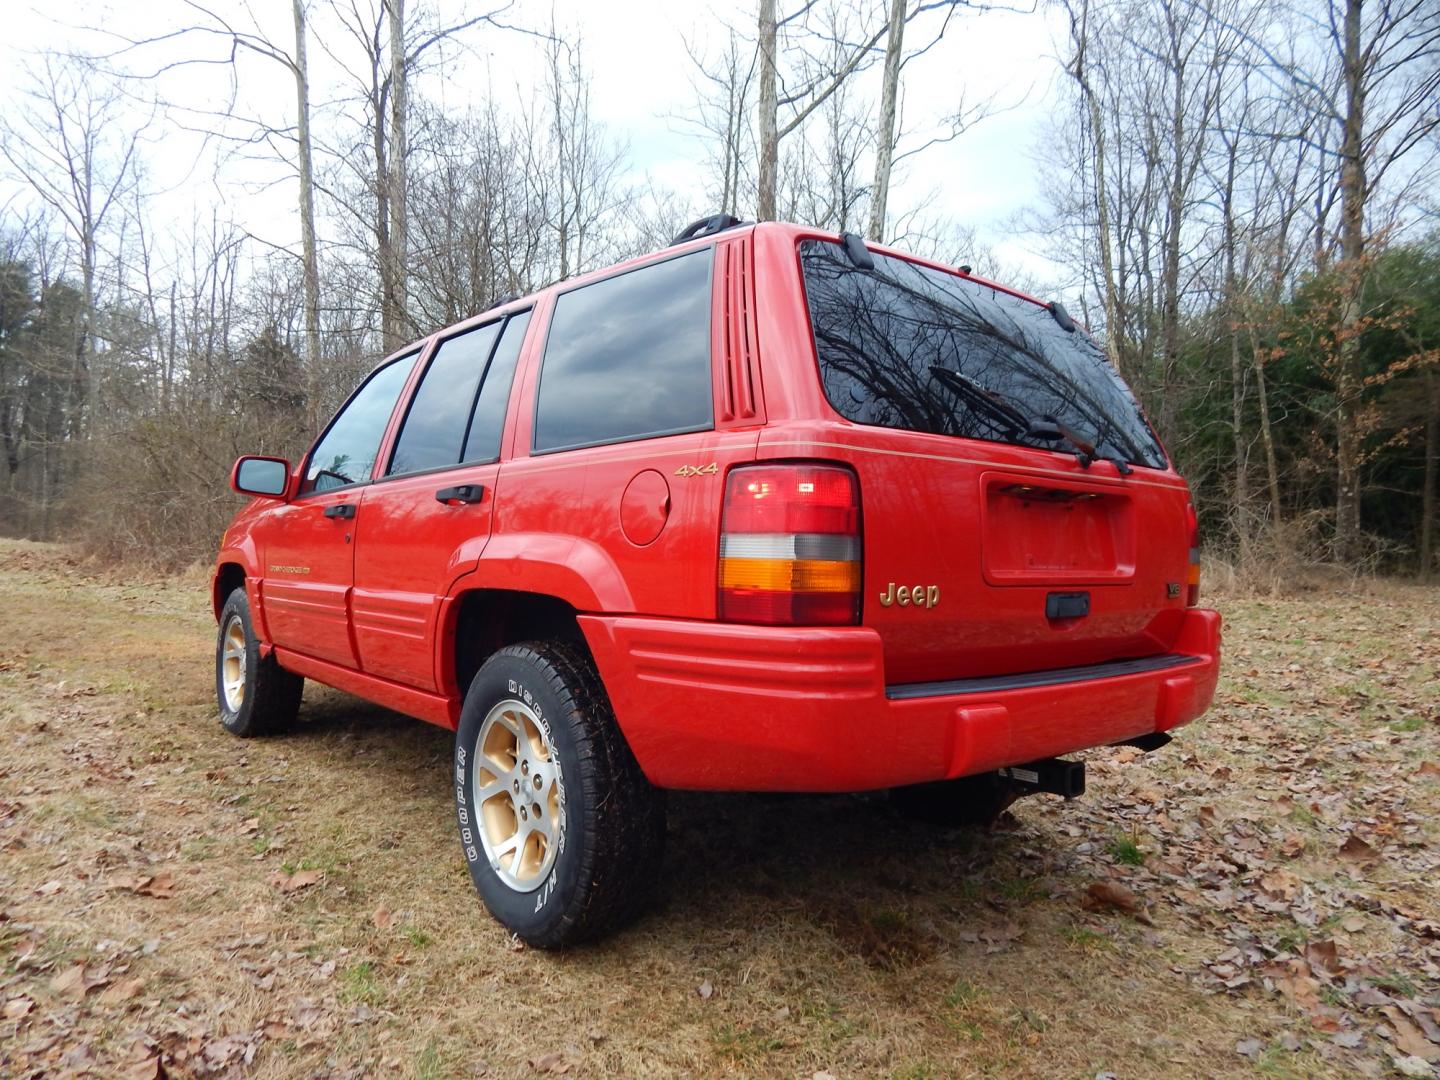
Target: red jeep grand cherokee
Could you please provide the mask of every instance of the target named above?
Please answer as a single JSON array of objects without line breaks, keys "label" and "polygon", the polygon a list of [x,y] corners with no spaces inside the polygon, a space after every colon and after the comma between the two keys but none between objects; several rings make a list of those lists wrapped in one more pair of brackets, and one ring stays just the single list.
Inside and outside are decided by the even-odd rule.
[{"label": "red jeep grand cherokee", "polygon": [[1208,706],[1217,680],[1220,619],[1197,604],[1197,522],[1187,488],[1103,353],[1066,313],[968,273],[816,229],[715,218],[695,224],[669,250],[550,287],[430,336],[386,360],[357,389],[297,468],[275,458],[241,457],[230,482],[253,497],[224,536],[214,575],[218,693],[223,726],[241,737],[271,732],[294,720],[306,676],[455,731],[454,782],[460,837],[476,886],[493,915],[530,944],[554,948],[609,929],[628,914],[653,876],[664,840],[663,788],[827,792],[892,788],[901,807],[940,821],[986,821],[1027,792],[1081,793],[1084,768],[1055,755],[1118,742],[1152,750]]}]

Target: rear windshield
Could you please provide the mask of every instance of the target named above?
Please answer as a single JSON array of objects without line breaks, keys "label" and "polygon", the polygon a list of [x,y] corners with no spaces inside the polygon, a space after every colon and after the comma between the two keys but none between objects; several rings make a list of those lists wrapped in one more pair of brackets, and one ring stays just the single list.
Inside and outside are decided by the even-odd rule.
[{"label": "rear windshield", "polygon": [[823,386],[830,403],[843,417],[858,423],[1068,451],[1072,445],[1028,433],[1028,420],[1057,424],[1095,447],[1097,455],[1152,468],[1165,468],[1165,457],[1131,393],[1092,340],[1082,330],[1065,331],[1045,308],[956,275],[874,252],[874,270],[856,269],[837,243],[807,240],[801,244],[801,260]]}]

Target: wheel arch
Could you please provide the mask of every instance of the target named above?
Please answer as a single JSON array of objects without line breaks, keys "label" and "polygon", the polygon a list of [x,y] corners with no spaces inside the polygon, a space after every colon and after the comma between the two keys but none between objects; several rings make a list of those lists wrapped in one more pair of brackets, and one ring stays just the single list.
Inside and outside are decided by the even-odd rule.
[{"label": "wheel arch", "polygon": [[437,676],[441,692],[463,699],[473,677],[485,660],[501,648],[526,641],[564,641],[579,649],[593,665],[594,659],[577,619],[577,609],[566,599],[547,593],[480,587],[474,587],[457,593],[451,597],[442,613],[442,635]]},{"label": "wheel arch", "polygon": [[245,568],[239,561],[227,560],[218,564],[212,578],[212,608],[217,621],[228,598],[234,589],[246,586],[248,576]]}]

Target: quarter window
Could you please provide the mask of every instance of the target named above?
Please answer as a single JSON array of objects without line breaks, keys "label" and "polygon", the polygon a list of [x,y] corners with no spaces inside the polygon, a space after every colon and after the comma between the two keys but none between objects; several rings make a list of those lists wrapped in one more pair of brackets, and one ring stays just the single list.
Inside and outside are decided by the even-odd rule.
[{"label": "quarter window", "polygon": [[303,490],[318,492],[368,482],[372,477],[381,438],[419,352],[399,358],[376,370],[339,412],[311,455]]},{"label": "quarter window", "polygon": [[552,451],[712,428],[713,422],[710,356],[710,276],[714,249],[706,249],[642,267],[559,295],[546,344],[536,409],[534,449]]},{"label": "quarter window", "polygon": [[464,447],[463,462],[484,462],[498,459],[502,432],[514,374],[531,312],[525,311],[509,319],[484,377]]}]

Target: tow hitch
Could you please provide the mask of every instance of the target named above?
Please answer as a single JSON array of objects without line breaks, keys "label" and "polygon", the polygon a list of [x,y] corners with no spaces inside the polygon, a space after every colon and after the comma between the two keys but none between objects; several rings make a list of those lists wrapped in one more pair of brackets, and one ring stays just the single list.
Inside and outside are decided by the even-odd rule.
[{"label": "tow hitch", "polygon": [[1012,783],[1022,795],[1041,793],[1053,793],[1070,800],[1084,794],[1085,788],[1085,766],[1083,762],[1075,762],[1052,758],[1047,758],[1025,764],[998,769],[999,775]]}]

